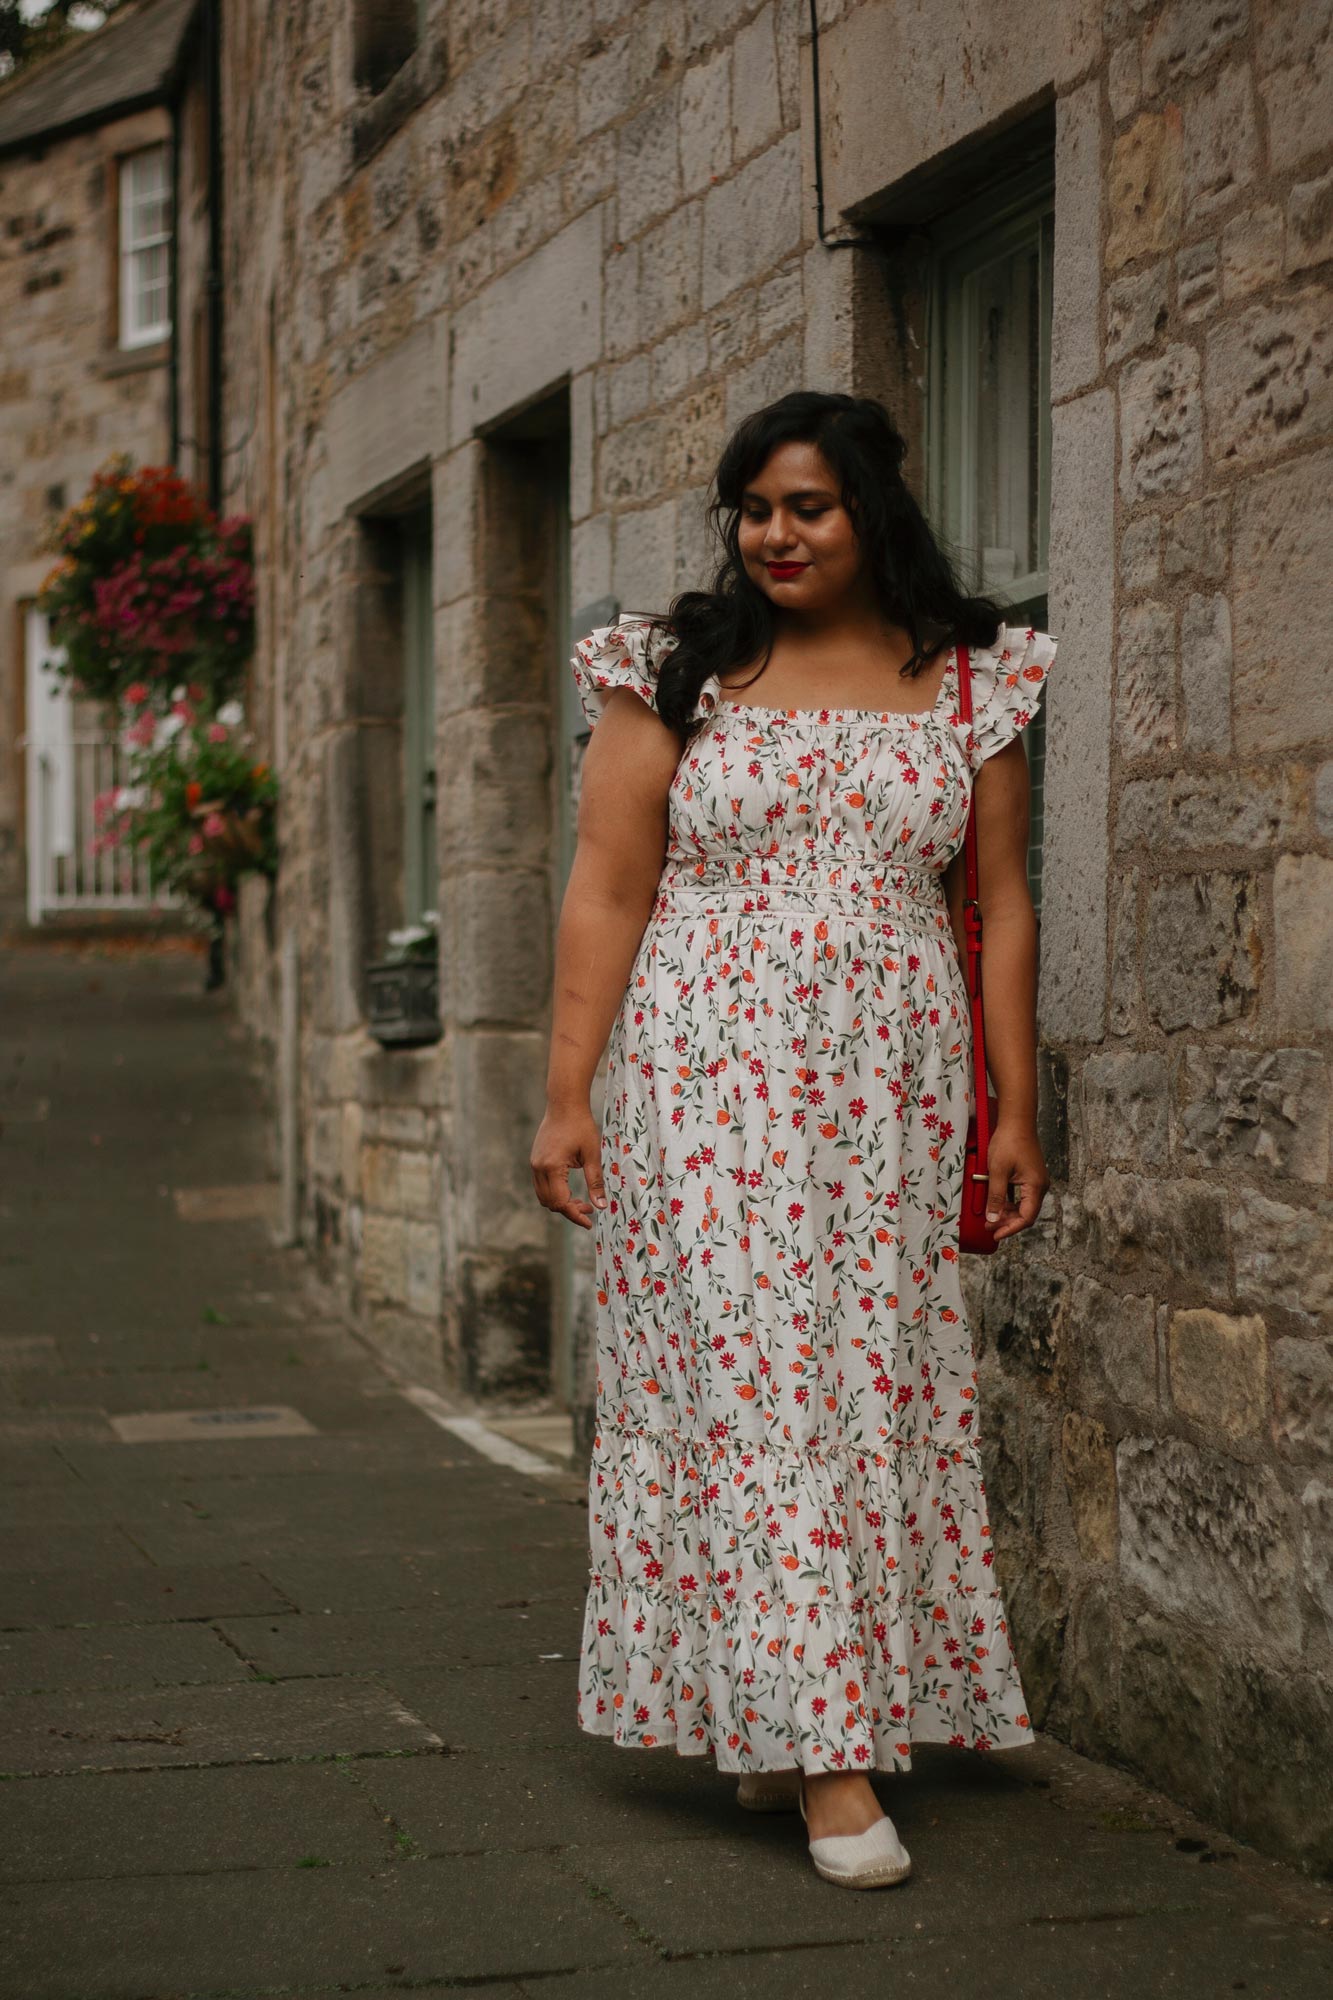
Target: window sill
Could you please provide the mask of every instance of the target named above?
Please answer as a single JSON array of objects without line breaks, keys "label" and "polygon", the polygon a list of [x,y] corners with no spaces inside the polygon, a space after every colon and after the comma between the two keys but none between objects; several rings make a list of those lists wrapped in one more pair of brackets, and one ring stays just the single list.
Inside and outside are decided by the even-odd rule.
[{"label": "window sill", "polygon": [[168,335],[161,340],[129,348],[109,348],[94,362],[94,370],[102,378],[112,378],[146,371],[163,365],[169,361],[172,341]]}]

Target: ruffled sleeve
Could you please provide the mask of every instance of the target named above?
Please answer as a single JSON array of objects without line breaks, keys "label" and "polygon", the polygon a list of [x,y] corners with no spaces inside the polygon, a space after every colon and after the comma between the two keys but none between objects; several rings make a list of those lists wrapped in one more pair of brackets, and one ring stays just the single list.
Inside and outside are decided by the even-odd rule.
[{"label": "ruffled sleeve", "polygon": [[[649,706],[655,708],[658,675],[662,664],[677,642],[659,626],[650,631],[651,621],[647,615],[626,613],[613,625],[594,628],[577,643],[570,664],[580,696],[583,711],[590,728],[595,726],[604,704],[604,696],[616,687],[629,687]],[[716,675],[709,675],[692,710],[692,719],[705,716],[715,707],[720,688]]]},{"label": "ruffled sleeve", "polygon": [[965,739],[965,749],[973,771],[1023,729],[1036,713],[1059,642],[1048,634],[1030,628],[1001,626],[994,645],[970,652],[973,724]]}]

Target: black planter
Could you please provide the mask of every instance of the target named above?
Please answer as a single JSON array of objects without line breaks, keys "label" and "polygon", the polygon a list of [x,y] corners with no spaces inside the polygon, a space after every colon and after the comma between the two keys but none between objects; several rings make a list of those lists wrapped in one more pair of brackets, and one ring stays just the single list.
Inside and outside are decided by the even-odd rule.
[{"label": "black planter", "polygon": [[435,960],[382,961],[366,967],[369,996],[369,1025],[372,1035],[386,1048],[419,1046],[439,1041],[442,1033],[438,1003],[438,966]]}]

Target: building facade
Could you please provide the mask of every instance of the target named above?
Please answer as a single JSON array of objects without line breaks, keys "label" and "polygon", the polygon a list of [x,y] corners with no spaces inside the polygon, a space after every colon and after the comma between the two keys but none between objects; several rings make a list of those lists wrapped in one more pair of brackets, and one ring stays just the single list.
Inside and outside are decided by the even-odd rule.
[{"label": "building facade", "polygon": [[[1329,698],[1333,65],[1325,0],[999,0],[989,8],[895,0],[545,0],[384,6],[235,0],[224,37],[227,507],[255,515],[262,586],[250,714],[283,779],[283,872],[243,913],[243,990],[278,1059],[292,1215],[373,1340],[424,1378],[482,1398],[548,1394],[586,1410],[591,1242],[536,1204],[527,1157],[543,1111],[555,923],[572,852],[583,724],[567,662],[576,636],[620,611],[656,611],[711,570],[702,510],[716,453],[740,416],[795,386],[880,395],[912,442],[911,479],[978,579],[1061,640],[1041,735],[1032,734],[1043,1140],[1054,1183],[1038,1227],[969,1274],[998,1552],[1035,1719],[1080,1748],[1122,1760],[1240,1834],[1317,1866],[1333,1865],[1333,1529],[1329,997],[1333,981],[1333,706]],[[367,973],[389,930],[440,911],[440,1040],[394,1053],[369,1033]]]},{"label": "building facade", "polygon": [[44,670],[55,649],[34,599],[54,560],[43,539],[52,521],[83,494],[95,469],[121,450],[141,464],[174,463],[203,486],[217,483],[208,441],[214,405],[209,270],[211,249],[209,44],[200,27],[215,10],[191,0],[139,0],[101,30],[18,73],[0,89],[0,583],[0,918],[39,921],[61,913],[123,908],[147,901],[146,885],[88,854],[92,799],[115,780],[115,750],[97,710],[69,701]]}]

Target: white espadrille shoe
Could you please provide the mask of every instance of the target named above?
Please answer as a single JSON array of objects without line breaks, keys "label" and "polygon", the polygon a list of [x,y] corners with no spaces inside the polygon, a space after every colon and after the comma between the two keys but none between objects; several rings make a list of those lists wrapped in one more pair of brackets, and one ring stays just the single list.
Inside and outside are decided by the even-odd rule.
[{"label": "white espadrille shoe", "polygon": [[[823,1879],[848,1888],[867,1889],[898,1884],[911,1873],[911,1859],[889,1817],[883,1816],[862,1834],[851,1836],[830,1836],[808,1841],[809,1851],[816,1870]],[[803,1822],[807,1820],[803,1783],[797,1796]]]},{"label": "white espadrille shoe", "polygon": [[801,1772],[796,1767],[786,1770],[772,1770],[741,1774],[737,1789],[737,1803],[748,1811],[763,1812],[795,1811],[799,1802]]}]

